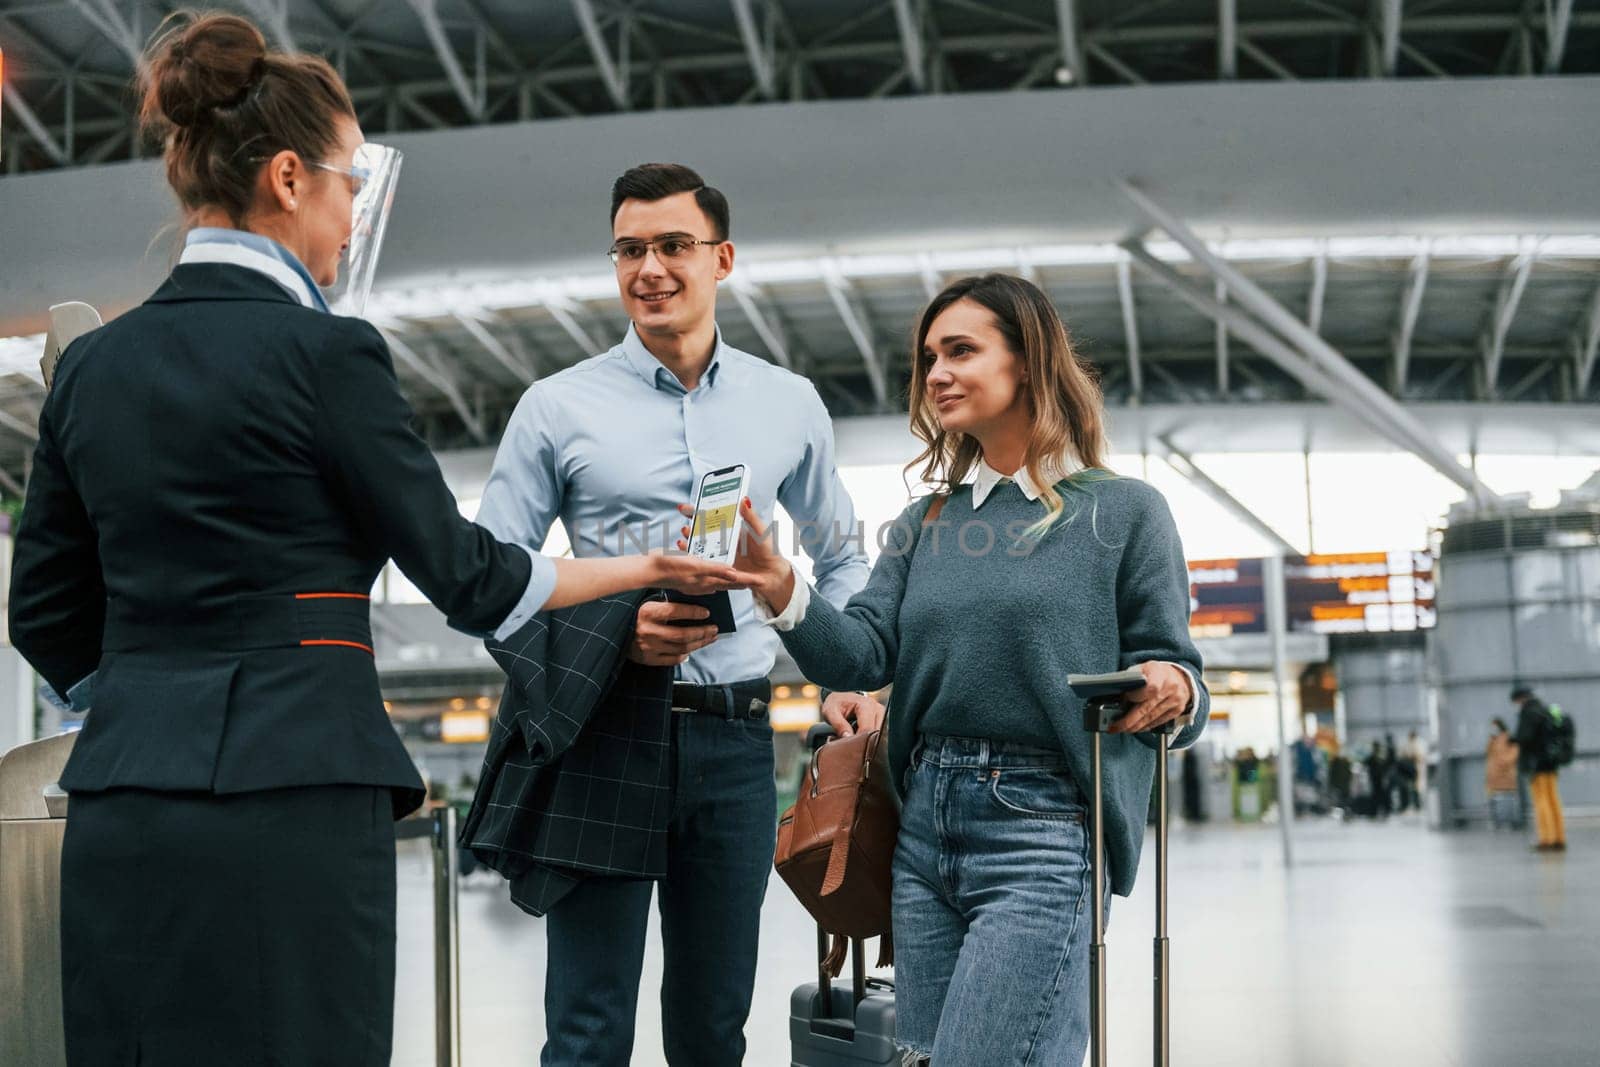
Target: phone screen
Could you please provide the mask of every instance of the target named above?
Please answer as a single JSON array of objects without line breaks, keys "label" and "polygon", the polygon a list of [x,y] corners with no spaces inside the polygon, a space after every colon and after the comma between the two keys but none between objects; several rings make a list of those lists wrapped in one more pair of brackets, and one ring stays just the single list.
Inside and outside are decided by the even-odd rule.
[{"label": "phone screen", "polygon": [[689,543],[690,553],[701,558],[731,564],[736,556],[741,522],[739,507],[746,490],[746,467],[741,464],[709,473],[702,479],[696,503]]}]

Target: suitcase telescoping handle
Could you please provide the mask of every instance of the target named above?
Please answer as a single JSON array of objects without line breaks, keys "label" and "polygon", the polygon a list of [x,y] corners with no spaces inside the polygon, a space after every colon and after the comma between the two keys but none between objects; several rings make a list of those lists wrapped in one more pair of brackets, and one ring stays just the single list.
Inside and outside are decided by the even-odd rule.
[{"label": "suitcase telescoping handle", "polygon": [[[1084,701],[1084,727],[1091,737],[1091,789],[1090,793],[1092,930],[1090,953],[1090,1038],[1092,1067],[1107,1067],[1107,1000],[1104,910],[1104,869],[1102,735],[1124,712],[1123,695],[1146,684],[1138,667],[1107,675],[1069,675],[1068,684]],[[1154,1063],[1159,1067],[1170,1067],[1170,947],[1168,938],[1167,883],[1168,763],[1171,736],[1194,720],[1190,713],[1157,729],[1158,740],[1156,867],[1156,926],[1153,957],[1154,1001],[1153,1037]]]}]

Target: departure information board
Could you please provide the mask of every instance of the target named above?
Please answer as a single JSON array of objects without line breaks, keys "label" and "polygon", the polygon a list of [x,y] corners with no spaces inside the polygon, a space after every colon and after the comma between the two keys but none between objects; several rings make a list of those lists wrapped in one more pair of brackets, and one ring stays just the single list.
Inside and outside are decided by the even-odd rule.
[{"label": "departure information board", "polygon": [[[1289,556],[1284,562],[1287,627],[1290,631],[1325,634],[1411,631],[1433,627],[1436,621],[1434,560],[1430,552],[1380,552]],[[1264,560],[1257,558],[1194,561],[1190,563],[1191,633],[1198,638],[1266,632]]]}]

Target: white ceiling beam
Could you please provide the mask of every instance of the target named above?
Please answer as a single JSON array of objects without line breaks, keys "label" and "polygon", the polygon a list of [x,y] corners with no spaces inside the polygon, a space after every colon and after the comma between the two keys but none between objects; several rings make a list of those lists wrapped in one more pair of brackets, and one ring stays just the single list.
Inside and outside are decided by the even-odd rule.
[{"label": "white ceiling beam", "polygon": [[[1230,378],[1230,367],[1227,325],[1219,318],[1214,325],[1214,344],[1216,359],[1216,380],[1219,394],[1224,396],[1229,392]],[[1227,286],[1219,280],[1214,285],[1214,298],[1220,306],[1227,306]]]},{"label": "white ceiling beam", "polygon": [[1082,29],[1076,0],[1056,0],[1057,17],[1062,66],[1070,75],[1066,85],[1084,86],[1089,84],[1089,74],[1082,45]]},{"label": "white ceiling beam", "polygon": [[1595,369],[1597,356],[1600,352],[1600,284],[1589,301],[1587,312],[1574,339],[1574,347],[1577,359],[1577,387],[1580,395],[1587,391]]},{"label": "white ceiling beam", "polygon": [[279,49],[288,52],[299,51],[295,39],[288,22],[288,0],[240,0],[248,12],[263,24]]},{"label": "white ceiling beam", "polygon": [[794,370],[794,361],[790,339],[781,321],[764,306],[767,302],[758,286],[747,283],[730,283],[729,287],[744,316],[761,339],[777,363],[787,369]]},{"label": "white ceiling beam", "polygon": [[139,69],[142,63],[142,47],[137,35],[132,27],[108,0],[66,0],[86,20],[128,57],[135,69]]},{"label": "white ceiling beam", "polygon": [[618,62],[614,60],[601,30],[599,18],[591,0],[571,0],[571,6],[578,19],[584,39],[607,91],[616,106],[623,111],[629,108],[627,79]]},{"label": "white ceiling beam", "polygon": [[1040,285],[1039,273],[1028,248],[1019,246],[1014,250],[1015,267],[1020,277],[1036,286]]},{"label": "white ceiling beam", "polygon": [[59,165],[65,166],[71,164],[70,156],[62,145],[50,132],[20,94],[16,83],[9,83],[3,88],[4,103],[18,119],[24,129],[50,159]]},{"label": "white ceiling beam", "polygon": [[580,319],[580,309],[571,300],[555,295],[547,295],[540,298],[540,303],[549,313],[580,349],[584,356],[595,355],[605,350],[606,346],[602,346]]},{"label": "white ceiling beam", "polygon": [[1568,35],[1572,20],[1573,0],[1546,0],[1547,42],[1545,69],[1545,74],[1558,74],[1563,64]]},{"label": "white ceiling beam", "polygon": [[1263,49],[1248,38],[1240,37],[1238,41],[1239,50],[1281,80],[1292,81],[1299,80],[1295,74]]},{"label": "white ceiling beam", "polygon": [[1393,336],[1393,382],[1396,395],[1403,394],[1408,381],[1412,344],[1430,270],[1430,253],[1426,243],[1409,267],[1400,305],[1399,318]]},{"label": "white ceiling beam", "polygon": [[1157,439],[1164,459],[1170,467],[1286,555],[1301,555],[1301,550],[1282,535],[1194,462],[1190,456],[1175,445],[1170,435],[1159,435]]},{"label": "white ceiling beam", "polygon": [[1184,224],[1181,219],[1130,182],[1118,183],[1126,196],[1149,219],[1183,247],[1218,280],[1227,283],[1231,297],[1294,344],[1322,374],[1339,382],[1338,395],[1362,410],[1370,411],[1388,430],[1390,435],[1410,441],[1410,450],[1481,502],[1497,498],[1489,489],[1400,404],[1357,369],[1347,359],[1236,268],[1217,255]]},{"label": "white ceiling beam", "polygon": [[1382,0],[1381,47],[1382,76],[1391,78],[1396,76],[1400,51],[1403,0]]},{"label": "white ceiling beam", "polygon": [[777,95],[776,72],[773,52],[763,40],[752,5],[754,0],[731,0],[736,21],[758,89],[763,97],[773,100]]},{"label": "white ceiling beam", "polygon": [[485,89],[483,84],[473,85],[461,64],[437,11],[436,0],[407,0],[416,14],[433,49],[453,89],[472,120],[479,123],[484,121],[486,113]]},{"label": "white ceiling beam", "polygon": [[917,269],[926,300],[932,301],[945,287],[944,281],[934,265],[933,258],[930,254],[923,252],[917,255]]},{"label": "white ceiling beam", "polygon": [[3,409],[0,409],[0,426],[13,432],[36,444],[40,438],[37,427]]},{"label": "white ceiling beam", "polygon": [[1125,252],[1119,256],[1116,266],[1116,279],[1123,326],[1130,384],[1130,397],[1137,403],[1143,394],[1143,372],[1137,316],[1131,279],[1131,265]]},{"label": "white ceiling beam", "polygon": [[892,0],[893,7],[905,61],[906,72],[915,90],[920,93],[926,91],[928,83],[926,54],[921,23],[921,4],[916,0]]},{"label": "white ceiling beam", "polygon": [[1087,53],[1097,59],[1110,68],[1119,76],[1131,85],[1145,85],[1149,82],[1131,66],[1097,43],[1090,42],[1086,48]]},{"label": "white ceiling beam", "polygon": [[1402,40],[1400,44],[1400,51],[1430,75],[1447,81],[1453,77],[1450,73],[1416,47]]},{"label": "white ceiling beam", "polygon": [[1327,242],[1321,242],[1318,250],[1311,260],[1312,280],[1308,301],[1307,326],[1313,333],[1320,334],[1325,305],[1328,271]]},{"label": "white ceiling beam", "polygon": [[481,421],[466,402],[460,391],[456,382],[445,370],[423,356],[390,331],[384,330],[383,334],[393,354],[419,377],[444,396],[463,423],[472,437],[480,444],[488,444],[488,436]]},{"label": "white ceiling beam", "polygon": [[537,380],[538,374],[535,369],[511,350],[489,330],[485,322],[473,315],[457,311],[454,317],[475,341],[519,384],[527,385]]},{"label": "white ceiling beam", "polygon": [[[1139,240],[1129,240],[1121,246],[1132,258],[1132,262],[1172,291],[1192,308],[1213,321],[1225,323],[1235,336],[1271,360],[1313,394],[1342,406],[1335,382],[1313,365],[1303,352],[1298,351],[1240,308],[1219,303],[1206,286],[1185,277],[1169,264],[1156,257]],[[1368,422],[1376,428],[1376,422]]]},{"label": "white ceiling beam", "polygon": [[849,335],[856,346],[865,366],[877,406],[882,409],[887,402],[887,380],[886,371],[864,308],[850,282],[846,280],[832,262],[824,264],[823,281],[831,300]]},{"label": "white ceiling beam", "polygon": [[1218,32],[1217,37],[1219,78],[1232,80],[1237,77],[1238,33],[1237,0],[1218,0]]},{"label": "white ceiling beam", "polygon": [[1526,288],[1534,261],[1535,249],[1527,247],[1510,261],[1507,267],[1496,296],[1495,305],[1486,331],[1481,340],[1485,386],[1490,394],[1494,392],[1503,360],[1506,339]]}]

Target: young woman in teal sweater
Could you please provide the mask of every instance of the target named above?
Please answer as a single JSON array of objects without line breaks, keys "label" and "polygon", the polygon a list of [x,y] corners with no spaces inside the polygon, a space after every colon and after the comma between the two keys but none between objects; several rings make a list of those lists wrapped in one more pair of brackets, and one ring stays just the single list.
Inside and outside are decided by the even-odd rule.
[{"label": "young woman in teal sweater", "polygon": [[1078,358],[1046,294],[1022,278],[993,274],[953,283],[926,308],[917,329],[910,397],[912,429],[927,447],[918,460],[936,495],[914,501],[880,542],[883,551],[866,588],[839,610],[798,581],[751,508],[744,509],[752,534],[740,563],[801,670],[816,683],[846,691],[895,686],[887,725],[892,776],[905,797],[893,886],[898,1042],[911,1061],[930,1056],[934,1065],[1082,1063],[1088,1037],[1088,847],[1085,818],[1090,746],[1066,676],[1140,667],[1147,681],[1105,743],[1106,833],[1112,890],[1126,896],[1134,881],[1155,763],[1150,729],[1193,709],[1197,718],[1174,742],[1192,744],[1209,711],[1200,658],[1188,635],[1189,582],[1179,538],[1164,499],[1147,484],[1106,471],[1103,401],[1091,367]]}]

